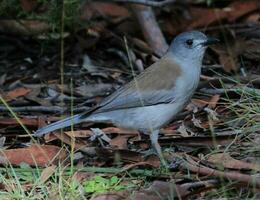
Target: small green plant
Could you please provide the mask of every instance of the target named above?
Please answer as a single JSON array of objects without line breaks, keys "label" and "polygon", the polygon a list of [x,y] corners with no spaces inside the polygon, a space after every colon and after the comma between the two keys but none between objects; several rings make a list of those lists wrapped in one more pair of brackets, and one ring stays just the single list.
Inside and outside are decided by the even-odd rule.
[{"label": "small green plant", "polygon": [[127,186],[129,185],[119,185],[121,181],[117,176],[113,176],[110,178],[105,178],[100,176],[96,176],[91,179],[83,183],[85,191],[86,192],[90,194],[97,193],[105,193],[111,191],[116,191],[123,190],[129,187]]}]

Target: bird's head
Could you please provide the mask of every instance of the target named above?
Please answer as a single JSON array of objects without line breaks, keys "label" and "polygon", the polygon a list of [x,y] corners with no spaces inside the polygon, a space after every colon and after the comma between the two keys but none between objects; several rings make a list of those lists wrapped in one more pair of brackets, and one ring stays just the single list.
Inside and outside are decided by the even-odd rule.
[{"label": "bird's head", "polygon": [[207,37],[204,33],[197,31],[191,31],[189,32],[185,32],[178,35],[172,42],[168,51],[174,54],[174,56],[180,59],[193,60],[197,60],[201,62],[204,55],[206,49],[209,45],[214,44],[219,42],[219,40],[214,38]]}]

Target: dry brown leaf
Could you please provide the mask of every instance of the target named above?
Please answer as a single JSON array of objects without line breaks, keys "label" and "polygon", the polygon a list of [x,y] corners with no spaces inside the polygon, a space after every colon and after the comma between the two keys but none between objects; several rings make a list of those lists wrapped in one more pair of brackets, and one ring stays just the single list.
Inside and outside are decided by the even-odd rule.
[{"label": "dry brown leaf", "polygon": [[187,187],[181,187],[181,185],[177,185],[173,183],[169,182],[159,181],[154,181],[150,187],[149,188],[134,192],[133,197],[133,199],[138,200],[153,200],[168,199],[172,199],[175,197],[183,197],[187,196],[190,192]]},{"label": "dry brown leaf", "polygon": [[202,108],[206,106],[207,104],[208,106],[208,101],[207,100],[199,99],[192,98],[191,100],[192,104],[196,105],[197,107]]},{"label": "dry brown leaf", "polygon": [[130,16],[130,12],[125,8],[122,6],[118,5],[114,3],[108,2],[89,2],[91,3],[86,3],[83,8],[82,11],[81,19],[89,20],[98,16],[117,17],[128,17]]},{"label": "dry brown leaf", "polygon": [[206,160],[212,163],[220,165],[226,168],[235,169],[242,170],[240,169],[253,170],[260,171],[260,165],[255,164],[251,163],[249,163],[232,158],[229,154],[225,153],[217,153],[219,154],[214,154],[209,156]]},{"label": "dry brown leaf", "polygon": [[237,57],[232,52],[231,55],[228,53],[221,53],[219,56],[219,60],[222,66],[223,66],[225,71],[227,72],[236,71],[238,67],[238,62],[237,64],[238,60]]},{"label": "dry brown leaf", "polygon": [[76,181],[81,183],[82,182],[85,180],[95,176],[97,174],[90,172],[84,172],[78,171],[74,173],[72,177],[73,180],[77,180]]},{"label": "dry brown leaf", "polygon": [[199,27],[205,27],[211,24],[221,20],[226,19],[230,22],[232,22],[241,17],[253,11],[258,9],[260,6],[260,2],[257,0],[253,0],[251,1],[244,1],[246,2],[240,1],[235,1],[228,6],[228,7],[221,9],[200,8],[194,7],[191,10],[192,21],[191,22],[188,26],[189,29],[193,29]]},{"label": "dry brown leaf", "polygon": [[23,87],[18,87],[20,88],[17,88],[11,91],[7,92],[4,96],[5,101],[9,102],[10,101],[22,96],[26,96],[27,94],[31,92],[31,89]]},{"label": "dry brown leaf", "polygon": [[29,36],[34,35],[41,34],[47,32],[49,29],[49,25],[45,22],[34,20],[18,20],[20,21],[9,19],[11,20],[0,20],[0,30],[1,32],[11,34],[11,33],[16,35],[18,35],[16,34]]},{"label": "dry brown leaf", "polygon": [[121,149],[127,149],[127,142],[130,136],[128,135],[118,135],[118,136],[110,140],[112,141],[109,142],[112,147],[112,148]]},{"label": "dry brown leaf", "polygon": [[66,152],[62,149],[56,146],[52,145],[32,145],[29,147],[4,150],[0,152],[0,157],[1,155],[0,162],[2,164],[7,164],[18,165],[22,163],[26,163],[32,166],[39,166],[43,167],[50,164],[57,164],[59,160],[60,161],[64,161],[67,156]]},{"label": "dry brown leaf", "polygon": [[225,33],[225,45],[219,45],[211,48],[218,54],[220,63],[224,68],[224,70],[228,72],[235,71],[237,70],[240,64],[239,64],[238,60],[238,56],[244,54],[250,46],[244,39],[236,37],[233,34],[233,33],[228,30]]},{"label": "dry brown leaf", "polygon": [[37,0],[20,0],[21,6],[22,7],[24,11],[29,12],[33,10],[37,5]]},{"label": "dry brown leaf", "polygon": [[47,167],[41,172],[40,181],[41,184],[45,183],[55,172],[55,170],[57,166],[54,165],[50,165],[52,166]]},{"label": "dry brown leaf", "polygon": [[55,136],[62,141],[62,142],[71,146],[74,145],[76,151],[83,148],[88,146],[87,142],[83,141],[78,139],[78,140],[73,139],[75,138],[70,137],[67,135],[63,133],[58,132],[54,134],[56,135]]},{"label": "dry brown leaf", "polygon": [[220,95],[215,94],[217,95],[212,96],[209,102],[208,103],[208,107],[212,109],[214,109],[216,106],[220,98]]},{"label": "dry brown leaf", "polygon": [[[45,120],[40,118],[36,118],[23,117],[19,119],[21,120],[19,121],[23,122],[21,123],[27,126],[34,126],[38,127],[40,125],[44,124],[44,122]],[[0,124],[5,125],[19,125],[18,121],[14,118],[1,118],[0,120]]]},{"label": "dry brown leaf", "polygon": [[260,1],[258,0],[248,0],[246,1],[235,1],[228,7],[230,7],[230,11],[227,12],[227,18],[229,22],[232,22],[245,15],[248,13],[249,13],[258,9],[259,9],[260,5]]}]

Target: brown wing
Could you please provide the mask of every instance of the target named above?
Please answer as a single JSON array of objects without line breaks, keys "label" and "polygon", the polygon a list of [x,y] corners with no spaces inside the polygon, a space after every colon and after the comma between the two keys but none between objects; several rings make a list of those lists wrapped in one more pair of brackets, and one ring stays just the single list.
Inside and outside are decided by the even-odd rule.
[{"label": "brown wing", "polygon": [[101,102],[95,110],[94,113],[106,112],[113,110],[129,108],[144,106],[148,106],[167,103],[174,101],[175,96],[174,92],[175,82],[177,77],[181,75],[181,70],[177,64],[172,61],[174,60],[164,57],[152,65],[148,68],[142,73],[133,79],[132,81],[120,88]]}]

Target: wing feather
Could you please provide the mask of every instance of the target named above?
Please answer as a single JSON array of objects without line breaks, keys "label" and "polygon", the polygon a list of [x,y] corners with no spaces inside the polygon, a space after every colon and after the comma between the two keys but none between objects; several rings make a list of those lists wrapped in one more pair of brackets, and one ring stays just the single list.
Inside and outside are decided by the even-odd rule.
[{"label": "wing feather", "polygon": [[105,112],[113,110],[131,108],[143,106],[148,106],[173,102],[175,98],[174,88],[175,88],[176,79],[181,75],[181,71],[178,65],[171,59],[166,57],[161,59],[157,62],[152,65],[148,68],[141,74],[136,77],[132,81],[120,88],[111,95],[104,99],[94,112],[95,113]]}]

